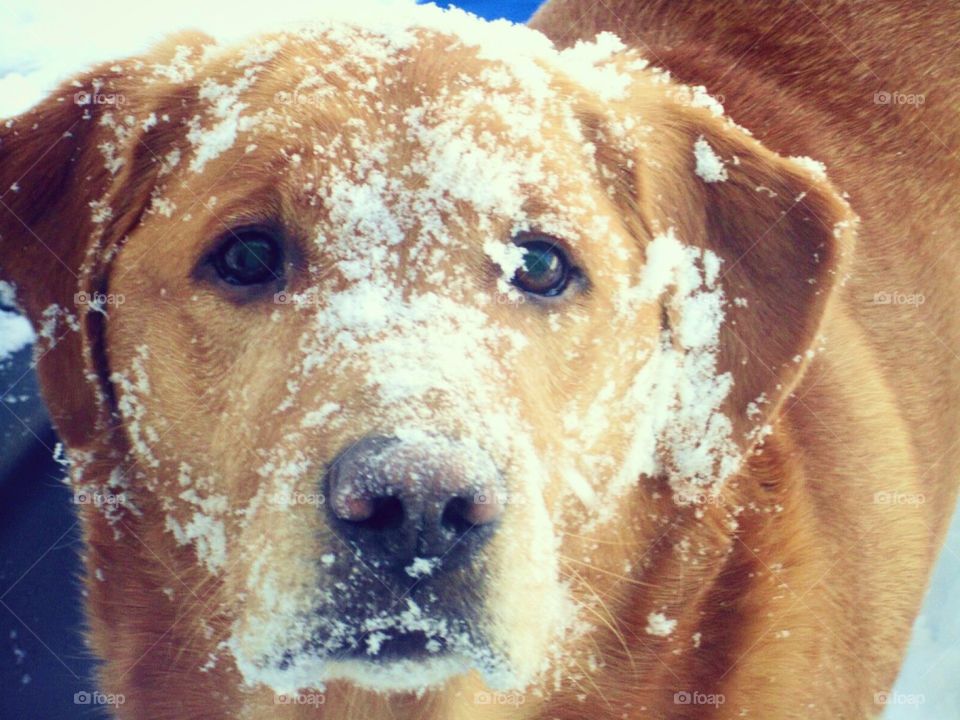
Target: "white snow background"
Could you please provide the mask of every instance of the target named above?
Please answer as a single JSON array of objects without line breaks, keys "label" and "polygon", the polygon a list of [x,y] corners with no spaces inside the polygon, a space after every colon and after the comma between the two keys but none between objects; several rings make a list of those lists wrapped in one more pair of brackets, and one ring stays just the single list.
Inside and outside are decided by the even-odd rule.
[{"label": "white snow background", "polygon": [[[91,63],[117,58],[143,50],[173,31],[198,28],[222,40],[231,40],[327,13],[342,5],[342,0],[272,0],[265,2],[166,0],[159,7],[153,4],[96,0],[74,3],[64,0],[5,0],[0,7],[0,118],[16,114],[32,106],[59,83]],[[955,516],[922,613],[915,626],[913,640],[898,683],[887,699],[886,720],[960,720],[960,518]],[[0,309],[0,360],[31,341],[33,335],[23,320]],[[413,4],[413,0],[351,0],[351,6],[368,1],[372,12],[377,4]]]}]

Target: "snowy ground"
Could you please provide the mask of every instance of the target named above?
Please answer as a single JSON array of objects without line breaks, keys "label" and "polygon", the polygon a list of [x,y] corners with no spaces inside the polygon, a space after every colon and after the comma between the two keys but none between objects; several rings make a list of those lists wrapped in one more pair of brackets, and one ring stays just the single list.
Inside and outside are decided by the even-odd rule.
[{"label": "snowy ground", "polygon": [[960,717],[960,514],[956,514],[936,569],[925,605],[915,627],[911,646],[896,687],[890,695],[886,720],[955,720]]},{"label": "snowy ground", "polygon": [[[272,0],[268,2],[198,2],[194,0],[165,0],[162,13],[149,4],[118,4],[113,0],[88,0],[83,3],[70,3],[65,0],[6,0],[0,7],[0,117],[15,114],[31,106],[60,81],[86,64],[138,52],[171,31],[199,27],[221,39],[233,38],[303,19],[324,12],[324,5],[336,7],[340,0],[322,0],[306,3],[301,0]],[[888,698],[887,720],[960,720],[960,585],[960,519],[955,519],[934,577],[930,594],[915,629],[913,642],[897,686]],[[29,331],[20,320],[7,313],[0,313],[0,357],[9,349],[29,341]],[[529,13],[530,1],[515,3],[505,0],[501,3],[484,2],[483,9],[519,18]],[[414,0],[378,0],[397,4],[410,3]],[[369,0],[350,0],[353,5]]]}]

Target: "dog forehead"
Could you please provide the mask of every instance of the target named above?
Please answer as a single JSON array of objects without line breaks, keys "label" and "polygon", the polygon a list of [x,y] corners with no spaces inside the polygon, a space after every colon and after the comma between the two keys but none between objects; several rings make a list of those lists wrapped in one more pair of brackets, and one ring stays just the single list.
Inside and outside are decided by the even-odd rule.
[{"label": "dog forehead", "polygon": [[[541,72],[542,87],[520,76],[511,65],[477,58],[477,48],[444,48],[452,39],[431,36],[415,48],[392,49],[392,53],[356,55],[344,60],[345,48],[300,39],[266,40],[256,62],[250,62],[251,52],[232,58],[232,70],[221,67],[198,85],[196,113],[186,119],[187,137],[194,150],[189,169],[201,173],[208,162],[229,150],[252,153],[259,149],[281,155],[296,164],[313,158],[360,173],[373,166],[391,165],[397,175],[413,178],[436,174],[438,160],[491,174],[501,156],[520,155],[531,164],[541,164],[544,152],[584,139],[574,121],[571,99],[547,87],[548,75]],[[432,156],[435,167],[421,167],[424,153]],[[450,179],[450,167],[443,178]],[[482,160],[485,168],[475,167]]]},{"label": "dog forehead", "polygon": [[[252,168],[270,168],[270,175],[291,202],[291,213],[312,213],[323,219],[315,236],[325,257],[341,247],[348,256],[365,249],[368,258],[405,244],[421,264],[440,255],[426,252],[471,234],[486,238],[503,237],[534,224],[574,242],[585,217],[597,217],[597,205],[583,189],[596,184],[595,157],[575,116],[570,97],[552,87],[550,74],[535,61],[521,63],[482,58],[479,48],[467,45],[451,51],[455,37],[418,30],[416,42],[399,43],[364,29],[336,26],[336,32],[285,35],[262,40],[259,47],[208,61],[213,70],[199,84],[197,110],[184,121],[191,151],[180,171],[201,181],[237,166],[225,179],[224,188]],[[352,42],[357,51],[346,60],[346,45]],[[349,240],[338,245],[334,236]]]},{"label": "dog forehead", "polygon": [[260,37],[241,47],[207,46],[195,60],[185,48],[178,48],[171,64],[154,66],[153,77],[186,79],[195,85],[195,100],[180,118],[186,130],[188,170],[201,175],[215,159],[236,163],[251,154],[274,155],[295,165],[315,159],[363,173],[368,167],[391,163],[394,174],[416,180],[426,175],[451,183],[472,175],[474,187],[503,188],[505,157],[527,163],[526,181],[554,193],[564,181],[585,180],[570,168],[592,169],[591,147],[578,120],[576,82],[562,81],[556,66],[562,66],[567,75],[599,65],[596,57],[563,63],[542,36],[516,26],[492,48],[485,23],[473,19],[468,40],[462,28],[406,27],[391,29],[333,22],[315,28]]}]

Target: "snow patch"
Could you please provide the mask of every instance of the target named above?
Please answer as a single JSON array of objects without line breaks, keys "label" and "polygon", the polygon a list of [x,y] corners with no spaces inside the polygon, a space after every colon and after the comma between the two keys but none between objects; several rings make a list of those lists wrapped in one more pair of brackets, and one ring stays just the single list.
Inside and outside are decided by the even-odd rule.
[{"label": "snow patch", "polygon": [[677,620],[667,618],[663,613],[657,612],[651,612],[647,617],[647,624],[645,630],[647,634],[658,637],[669,637],[674,631],[677,625]]},{"label": "snow patch", "polygon": [[0,361],[6,360],[17,352],[31,344],[36,340],[36,336],[28,320],[23,316],[11,311],[0,309]]},{"label": "snow patch", "polygon": [[716,153],[704,137],[700,136],[694,143],[694,153],[696,164],[695,171],[697,175],[707,183],[723,182],[729,178],[724,162]]}]

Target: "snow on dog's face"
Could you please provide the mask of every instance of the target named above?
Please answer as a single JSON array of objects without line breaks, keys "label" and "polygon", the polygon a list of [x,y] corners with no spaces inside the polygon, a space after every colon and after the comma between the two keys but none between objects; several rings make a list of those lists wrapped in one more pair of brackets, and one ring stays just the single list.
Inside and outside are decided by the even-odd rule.
[{"label": "snow on dog's face", "polygon": [[[829,290],[845,208],[822,179],[800,164],[776,157],[723,119],[703,94],[676,86],[609,35],[560,54],[533,31],[424,7],[407,22],[333,23],[259,39],[242,49],[179,44],[164,59],[123,63],[79,92],[127,89],[126,107],[86,107],[77,122],[97,166],[80,207],[92,241],[78,258],[80,289],[107,290],[105,302],[72,309],[49,298],[23,300],[50,339],[83,320],[84,406],[113,407],[114,443],[105,450],[94,427],[64,429],[77,485],[130,498],[116,513],[88,518],[100,548],[139,529],[176,577],[163,584],[165,603],[188,602],[194,586],[214,585],[216,598],[188,615],[197,667],[235,666],[245,684],[288,691],[342,679],[373,689],[416,690],[474,670],[492,687],[524,688],[552,669],[598,667],[607,662],[600,639],[632,622],[648,643],[666,643],[722,550],[732,521],[723,511],[724,485],[805,362]],[[658,566],[682,560],[687,570],[666,572],[658,592]]]},{"label": "snow on dog's face", "polygon": [[[341,676],[379,687],[418,687],[475,668],[496,686],[524,686],[547,664],[548,652],[576,616],[558,561],[564,513],[602,506],[604,489],[622,482],[624,427],[648,398],[620,402],[659,349],[656,294],[632,300],[629,290],[643,260],[605,190],[573,102],[579,89],[529,57],[505,63],[434,29],[411,29],[395,37],[365,28],[337,26],[265,40],[253,50],[229,51],[212,61],[235,72],[205,77],[179,162],[154,191],[151,222],[131,238],[114,264],[115,290],[129,300],[116,312],[113,347],[130,362],[114,368],[121,410],[128,413],[134,452],[156,469],[150,491],[167,500],[166,527],[239,597],[227,646],[246,679],[289,690]],[[387,439],[408,456],[408,487],[399,516],[415,512],[417,495],[444,491],[466,505],[460,525],[442,516],[440,525],[455,532],[449,543],[405,551],[366,540],[406,528],[347,528],[331,485],[341,459],[370,438]],[[638,462],[627,474],[652,470],[654,436],[644,428]],[[480,530],[470,519],[486,508],[496,515],[484,542],[465,549]],[[437,474],[478,475],[457,492],[448,476],[416,483],[434,465]],[[598,368],[598,348],[607,348],[627,372]],[[619,70],[595,70],[599,83],[623,85]],[[395,520],[430,525],[429,513]],[[372,473],[404,460],[388,457]],[[401,489],[378,488],[388,498]]]}]

